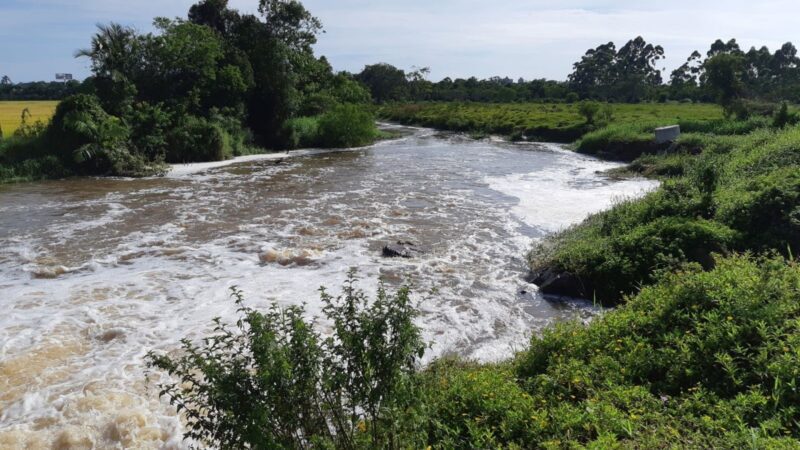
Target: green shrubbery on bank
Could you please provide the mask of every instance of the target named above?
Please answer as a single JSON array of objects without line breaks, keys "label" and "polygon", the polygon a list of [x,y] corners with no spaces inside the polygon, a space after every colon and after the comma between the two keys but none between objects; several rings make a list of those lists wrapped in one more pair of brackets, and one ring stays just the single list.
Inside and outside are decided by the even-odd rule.
[{"label": "green shrubbery on bank", "polygon": [[[633,168],[665,177],[662,187],[641,199],[623,202],[608,211],[593,216],[580,225],[564,231],[535,248],[530,257],[535,270],[545,267],[574,278],[582,289],[581,295],[609,304],[617,303],[642,285],[652,283],[661,273],[671,271],[687,262],[696,262],[709,269],[714,265],[713,253],[777,251],[790,256],[800,248],[800,136],[800,127],[782,129],[763,128],[743,135],[694,134],[680,139],[672,155],[646,155],[633,163]],[[747,130],[747,122],[737,129]]]}]

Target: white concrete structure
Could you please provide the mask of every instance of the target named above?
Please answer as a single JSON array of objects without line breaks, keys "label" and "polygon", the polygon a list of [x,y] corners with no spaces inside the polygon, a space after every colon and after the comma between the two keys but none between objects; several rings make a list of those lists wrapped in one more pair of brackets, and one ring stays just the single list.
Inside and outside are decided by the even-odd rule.
[{"label": "white concrete structure", "polygon": [[668,142],[675,141],[680,135],[680,128],[677,124],[672,126],[662,127],[655,129],[655,140],[656,144],[662,144]]}]

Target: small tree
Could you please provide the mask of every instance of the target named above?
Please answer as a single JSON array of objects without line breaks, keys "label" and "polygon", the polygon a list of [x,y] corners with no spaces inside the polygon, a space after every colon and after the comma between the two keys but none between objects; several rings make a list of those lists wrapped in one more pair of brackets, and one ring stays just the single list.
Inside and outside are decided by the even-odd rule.
[{"label": "small tree", "polygon": [[788,125],[792,125],[798,123],[798,118],[796,113],[790,113],[788,107],[788,103],[784,101],[781,105],[780,109],[776,112],[773,118],[773,126],[777,128],[782,128]]},{"label": "small tree", "polygon": [[595,123],[595,118],[600,111],[601,108],[599,103],[591,101],[583,101],[578,106],[578,111],[585,119],[587,124],[591,125]]},{"label": "small tree", "polygon": [[730,116],[741,109],[741,97],[743,96],[744,84],[742,81],[742,76],[744,61],[740,55],[729,53],[721,53],[708,59],[703,65],[704,73],[703,77],[705,83],[717,97],[717,101],[724,109],[726,116]]}]

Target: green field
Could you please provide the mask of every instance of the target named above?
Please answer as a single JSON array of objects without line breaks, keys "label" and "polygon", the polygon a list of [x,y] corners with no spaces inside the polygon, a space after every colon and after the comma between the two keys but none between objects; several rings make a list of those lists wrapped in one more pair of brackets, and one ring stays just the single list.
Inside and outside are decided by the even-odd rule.
[{"label": "green field", "polygon": [[8,137],[20,126],[22,111],[26,108],[30,111],[32,123],[38,121],[47,122],[55,111],[58,101],[0,101],[0,127],[2,130],[3,136]]},{"label": "green field", "polygon": [[[407,124],[413,124],[456,131],[486,133],[569,142],[576,140],[591,129],[578,111],[578,104],[542,103],[480,104],[476,103],[420,103],[387,105],[380,108],[377,114],[382,118]],[[684,103],[645,103],[641,104],[612,104],[598,115],[597,121],[606,124],[648,123],[667,124],[674,122],[698,122],[718,120],[723,117],[721,108],[717,105]]]}]

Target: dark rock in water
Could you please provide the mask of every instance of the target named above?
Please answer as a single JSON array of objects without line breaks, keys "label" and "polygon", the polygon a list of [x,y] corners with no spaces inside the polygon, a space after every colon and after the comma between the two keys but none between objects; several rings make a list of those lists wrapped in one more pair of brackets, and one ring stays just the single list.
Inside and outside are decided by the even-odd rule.
[{"label": "dark rock in water", "polygon": [[531,272],[530,277],[530,281],[538,286],[541,294],[580,298],[587,298],[591,290],[578,276],[565,272],[545,267]]},{"label": "dark rock in water", "polygon": [[398,241],[397,243],[387,245],[383,247],[382,253],[384,257],[395,257],[410,258],[424,253],[424,251],[414,244],[409,242]]}]

